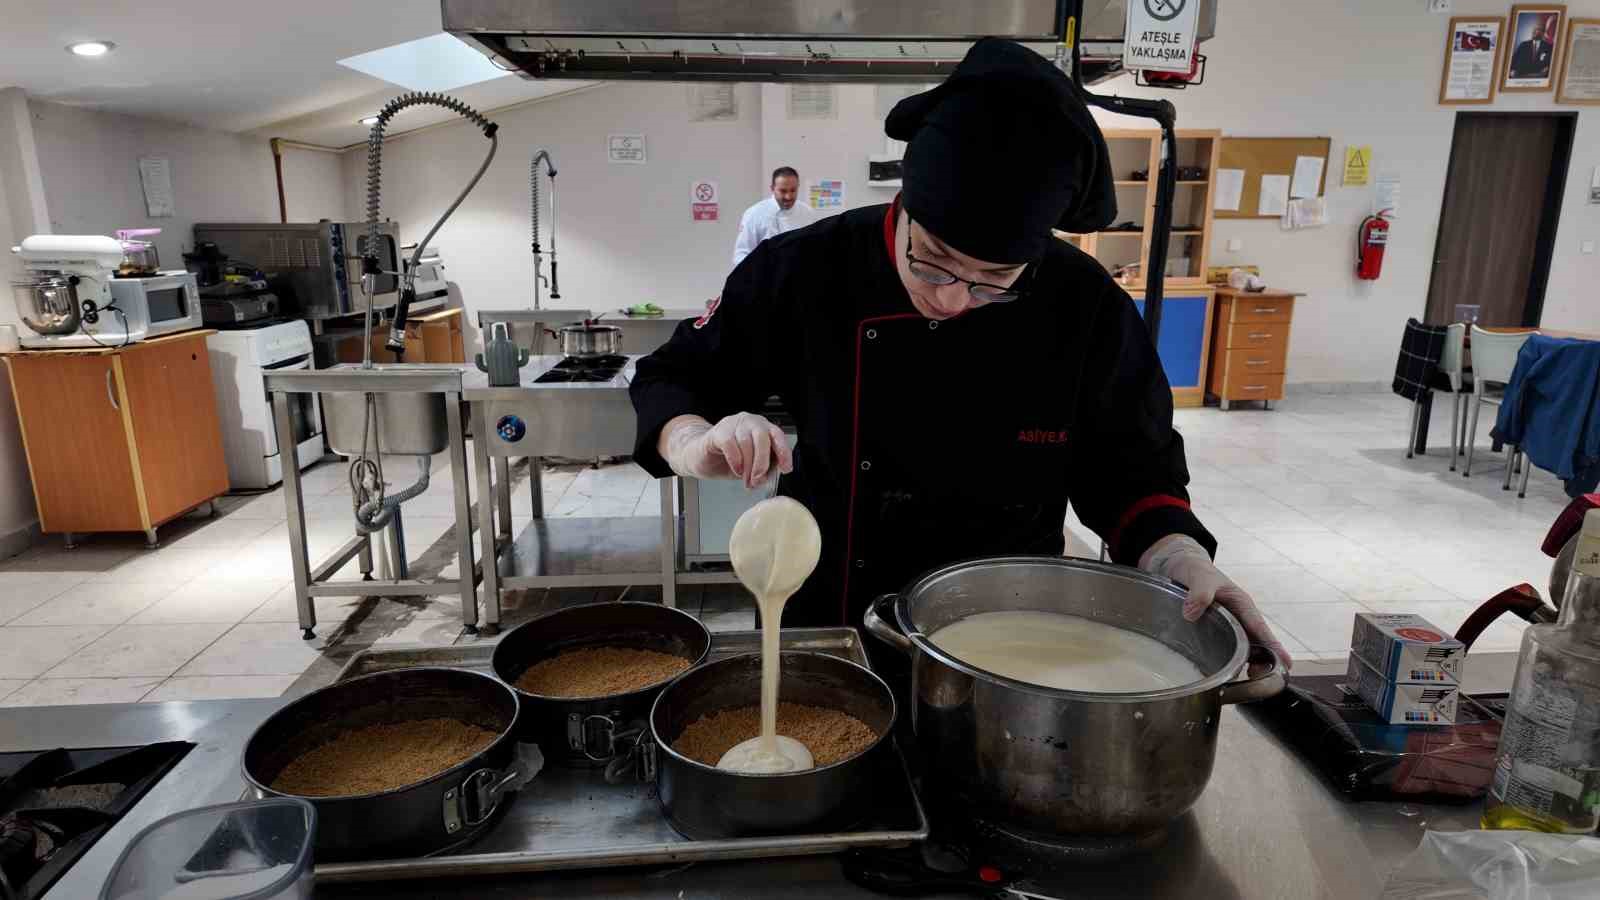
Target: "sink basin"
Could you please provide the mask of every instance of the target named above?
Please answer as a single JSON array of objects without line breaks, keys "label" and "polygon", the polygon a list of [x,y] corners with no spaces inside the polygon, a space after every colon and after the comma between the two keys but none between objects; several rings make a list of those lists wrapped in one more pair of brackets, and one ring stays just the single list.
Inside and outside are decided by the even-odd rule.
[{"label": "sink basin", "polygon": [[[433,455],[449,447],[445,394],[433,392],[403,393],[387,392],[374,394],[378,426],[368,431],[379,440],[368,440],[369,451],[380,447],[383,455]],[[366,394],[349,392],[332,393],[320,393],[327,442],[334,452],[346,456],[361,455],[363,443],[363,428],[366,423]]]}]

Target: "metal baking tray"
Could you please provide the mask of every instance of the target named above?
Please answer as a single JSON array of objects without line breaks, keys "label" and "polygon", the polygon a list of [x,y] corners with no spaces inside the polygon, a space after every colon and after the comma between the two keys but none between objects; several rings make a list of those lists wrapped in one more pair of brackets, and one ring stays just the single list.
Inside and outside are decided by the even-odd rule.
[{"label": "metal baking tray", "polygon": [[[467,848],[432,857],[345,862],[315,866],[318,882],[349,882],[627,866],[678,865],[700,861],[827,854],[855,847],[900,845],[927,839],[928,821],[897,748],[885,757],[886,777],[875,780],[882,793],[873,820],[844,832],[696,841],[679,836],[660,813],[653,784],[607,785],[601,771],[546,766],[510,805],[502,820]],[[451,647],[415,646],[365,650],[354,655],[337,677],[339,681],[383,671],[419,665],[456,667],[489,673],[494,643],[483,642]],[[868,666],[860,635],[852,627],[787,629],[782,632],[782,648],[825,652]],[[759,650],[759,631],[713,632],[709,660]]]}]

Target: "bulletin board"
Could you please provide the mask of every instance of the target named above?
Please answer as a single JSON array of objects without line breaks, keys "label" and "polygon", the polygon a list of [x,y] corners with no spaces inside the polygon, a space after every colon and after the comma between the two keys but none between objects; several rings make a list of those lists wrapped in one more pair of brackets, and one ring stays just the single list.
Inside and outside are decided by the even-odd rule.
[{"label": "bulletin board", "polygon": [[1331,137],[1279,138],[1224,137],[1221,142],[1218,169],[1241,169],[1245,172],[1241,199],[1237,210],[1214,210],[1214,218],[1278,218],[1278,216],[1261,216],[1257,214],[1262,175],[1293,175],[1297,157],[1320,157],[1324,162],[1318,196],[1325,195],[1331,149]]}]

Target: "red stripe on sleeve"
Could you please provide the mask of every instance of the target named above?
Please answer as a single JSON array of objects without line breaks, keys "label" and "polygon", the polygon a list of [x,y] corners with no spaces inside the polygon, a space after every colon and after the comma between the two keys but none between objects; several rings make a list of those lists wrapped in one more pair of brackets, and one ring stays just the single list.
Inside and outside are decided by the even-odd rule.
[{"label": "red stripe on sleeve", "polygon": [[1124,531],[1141,515],[1155,509],[1167,507],[1174,507],[1186,510],[1191,508],[1190,503],[1180,497],[1159,494],[1145,497],[1131,505],[1122,515],[1108,542],[1115,553]]}]

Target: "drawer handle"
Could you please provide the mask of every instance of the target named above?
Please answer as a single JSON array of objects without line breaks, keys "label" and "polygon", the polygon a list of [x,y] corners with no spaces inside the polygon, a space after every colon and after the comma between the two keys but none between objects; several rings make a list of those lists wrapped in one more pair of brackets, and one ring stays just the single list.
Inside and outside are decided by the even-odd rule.
[{"label": "drawer handle", "polygon": [[110,368],[105,371],[107,397],[111,405],[114,410],[120,411],[120,407],[116,398],[113,387],[113,372]]},{"label": "drawer handle", "polygon": [[1270,360],[1246,360],[1246,366],[1264,366],[1269,364]]},{"label": "drawer handle", "polygon": [[1269,332],[1256,332],[1248,334],[1249,339],[1267,339],[1273,337],[1273,334]]},{"label": "drawer handle", "polygon": [[1247,391],[1264,391],[1268,388],[1264,385],[1246,385],[1241,387],[1241,389]]},{"label": "drawer handle", "polygon": [[1278,308],[1274,307],[1266,307],[1256,306],[1253,311],[1258,314],[1269,314],[1278,312]]}]

